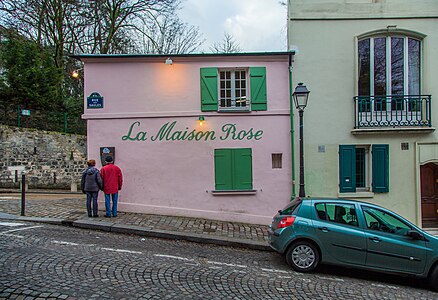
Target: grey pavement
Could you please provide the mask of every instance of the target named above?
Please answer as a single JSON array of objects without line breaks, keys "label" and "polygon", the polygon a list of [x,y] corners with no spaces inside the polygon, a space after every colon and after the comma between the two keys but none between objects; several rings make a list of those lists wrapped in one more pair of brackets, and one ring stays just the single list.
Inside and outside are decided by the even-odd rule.
[{"label": "grey pavement", "polygon": [[21,216],[21,194],[17,191],[12,190],[0,189],[0,219],[7,220],[20,220],[69,226],[118,233],[192,241],[193,242],[214,244],[269,251],[270,248],[267,243],[267,234],[268,226],[194,218],[133,213],[119,212],[117,218],[104,218],[103,205],[100,204],[99,217],[95,218],[88,218],[85,206],[85,195],[66,191],[48,190],[30,190],[26,193],[25,216]]}]

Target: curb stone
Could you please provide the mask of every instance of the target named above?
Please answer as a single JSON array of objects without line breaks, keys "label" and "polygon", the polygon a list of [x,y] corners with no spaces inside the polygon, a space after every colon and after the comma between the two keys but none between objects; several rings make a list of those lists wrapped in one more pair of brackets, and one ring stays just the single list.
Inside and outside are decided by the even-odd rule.
[{"label": "curb stone", "polygon": [[200,243],[243,248],[265,251],[273,251],[267,244],[257,241],[246,241],[233,238],[213,236],[209,236],[193,233],[182,233],[156,229],[151,229],[144,227],[132,225],[118,224],[111,222],[66,219],[33,217],[17,216],[0,212],[0,219],[35,222],[56,225],[77,227],[83,229],[98,230],[117,233],[151,237],[158,238],[183,240]]}]

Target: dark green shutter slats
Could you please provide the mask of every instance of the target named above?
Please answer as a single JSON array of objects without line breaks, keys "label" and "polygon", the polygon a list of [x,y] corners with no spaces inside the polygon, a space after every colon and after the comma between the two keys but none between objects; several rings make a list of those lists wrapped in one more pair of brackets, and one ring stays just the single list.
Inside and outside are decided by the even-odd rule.
[{"label": "dark green shutter slats", "polygon": [[252,150],[249,148],[242,148],[240,149],[215,149],[214,155],[215,167],[215,190],[252,190]]},{"label": "dark green shutter slats", "polygon": [[234,189],[239,190],[252,190],[252,152],[250,148],[244,148],[242,149],[234,149]]},{"label": "dark green shutter slats", "polygon": [[263,110],[267,110],[267,100],[266,77],[266,67],[250,67],[250,88],[251,106],[251,110],[258,111]]},{"label": "dark green shutter slats", "polygon": [[217,68],[200,68],[201,86],[201,111],[217,111],[218,107],[218,79]]},{"label": "dark green shutter slats", "polygon": [[232,166],[233,162],[232,161],[232,153],[231,149],[215,149],[214,155],[215,167],[215,190],[232,190],[233,184],[231,173]]},{"label": "dark green shutter slats", "polygon": [[372,146],[372,171],[373,175],[372,182],[372,188],[374,193],[380,193],[389,192],[389,145],[386,144],[382,145],[377,144]]},{"label": "dark green shutter slats", "polygon": [[339,155],[340,191],[342,193],[352,192],[356,192],[356,149],[355,145],[339,145]]}]

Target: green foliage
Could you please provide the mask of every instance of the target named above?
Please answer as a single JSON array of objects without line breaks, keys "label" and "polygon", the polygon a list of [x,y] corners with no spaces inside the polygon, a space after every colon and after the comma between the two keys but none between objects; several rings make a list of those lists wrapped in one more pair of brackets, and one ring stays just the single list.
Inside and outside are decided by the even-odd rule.
[{"label": "green foliage", "polygon": [[63,71],[55,66],[53,60],[53,53],[50,49],[44,48],[32,41],[26,39],[16,34],[10,33],[3,36],[4,39],[0,46],[0,60],[3,73],[0,82],[0,89],[1,101],[7,103],[35,109],[55,110],[64,108],[63,93]]}]

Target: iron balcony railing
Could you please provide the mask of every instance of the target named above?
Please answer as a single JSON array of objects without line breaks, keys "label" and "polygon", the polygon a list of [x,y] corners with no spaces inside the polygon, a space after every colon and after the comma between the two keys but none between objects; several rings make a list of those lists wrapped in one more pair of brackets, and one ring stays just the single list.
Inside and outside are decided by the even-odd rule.
[{"label": "iron balcony railing", "polygon": [[354,97],[355,109],[355,129],[364,128],[370,128],[391,127],[395,128],[416,127],[431,127],[431,95],[388,95],[384,96],[358,96]]}]

